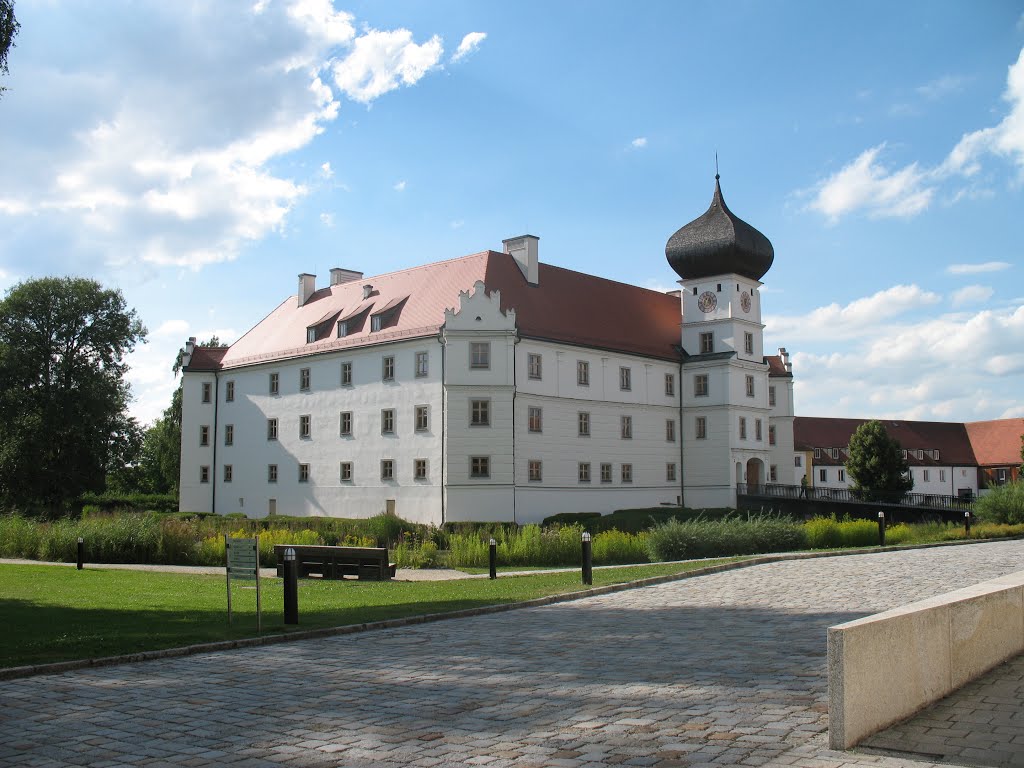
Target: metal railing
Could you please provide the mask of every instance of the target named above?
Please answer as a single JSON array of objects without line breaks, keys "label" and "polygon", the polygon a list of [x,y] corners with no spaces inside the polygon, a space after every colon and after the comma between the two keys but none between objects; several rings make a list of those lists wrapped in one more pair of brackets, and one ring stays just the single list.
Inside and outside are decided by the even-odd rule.
[{"label": "metal railing", "polygon": [[810,486],[785,485],[773,483],[763,484],[737,483],[737,495],[783,498],[812,501],[818,500],[834,502],[865,503],[909,507],[968,511],[972,510],[975,496],[964,498],[950,495],[906,493],[901,496],[873,494],[848,488],[818,488]]}]

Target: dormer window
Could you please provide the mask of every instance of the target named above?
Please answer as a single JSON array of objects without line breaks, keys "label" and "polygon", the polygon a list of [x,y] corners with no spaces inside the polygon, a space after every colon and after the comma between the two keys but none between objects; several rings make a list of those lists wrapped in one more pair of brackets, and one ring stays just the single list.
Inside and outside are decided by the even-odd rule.
[{"label": "dormer window", "polygon": [[382,315],[375,315],[371,317],[371,332],[379,331],[382,326]]},{"label": "dormer window", "polygon": [[400,314],[405,302],[409,297],[406,295],[393,298],[382,307],[371,314],[371,332],[377,332],[387,327],[396,325]]},{"label": "dormer window", "polygon": [[940,453],[938,449],[933,449],[932,454],[932,456],[933,460],[938,461],[940,457]]},{"label": "dormer window", "polygon": [[904,448],[901,452],[902,458],[903,460],[907,460],[908,456],[908,451]]},{"label": "dormer window", "polygon": [[346,337],[348,334],[348,325],[347,321],[342,321],[337,324],[337,334],[338,338]]},{"label": "dormer window", "polygon": [[820,448],[814,448],[814,454],[813,452],[814,459],[820,459],[821,455]]},{"label": "dormer window", "polygon": [[316,340],[316,331],[315,327],[308,327],[307,330],[307,337],[306,339],[307,343],[314,343]]},{"label": "dormer window", "polygon": [[831,451],[831,458],[836,461],[839,457],[839,449],[837,448],[832,448]]}]

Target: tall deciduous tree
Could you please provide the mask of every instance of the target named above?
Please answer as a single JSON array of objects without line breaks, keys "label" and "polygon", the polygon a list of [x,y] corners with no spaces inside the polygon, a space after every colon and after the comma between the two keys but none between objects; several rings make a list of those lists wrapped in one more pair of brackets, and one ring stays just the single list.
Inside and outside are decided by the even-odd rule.
[{"label": "tall deciduous tree", "polygon": [[903,458],[900,443],[889,436],[881,422],[873,420],[860,425],[851,437],[848,449],[849,453],[846,468],[853,482],[853,488],[866,501],[897,501],[914,486],[907,461]]},{"label": "tall deciduous tree", "polygon": [[[8,74],[8,53],[11,48],[15,47],[14,40],[18,33],[20,26],[15,16],[13,6],[13,0],[0,0],[0,74]],[[0,85],[0,94],[4,91],[4,87]]]},{"label": "tall deciduous tree", "polygon": [[45,278],[23,282],[9,290],[0,307],[0,505],[59,512],[67,501],[86,491],[103,491],[106,472],[131,460],[138,449],[139,427],[126,411],[130,396],[125,358],[145,337],[146,331],[133,309],[128,309],[120,291],[105,289],[94,280],[78,278]]}]

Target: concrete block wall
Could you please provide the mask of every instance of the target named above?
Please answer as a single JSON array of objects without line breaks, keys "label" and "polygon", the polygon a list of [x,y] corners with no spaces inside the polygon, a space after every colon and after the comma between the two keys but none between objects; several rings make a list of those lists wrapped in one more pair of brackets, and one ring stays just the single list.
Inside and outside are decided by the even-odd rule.
[{"label": "concrete block wall", "polygon": [[1024,570],[997,579],[830,628],[828,632],[829,740],[832,749],[848,749],[868,736],[917,712],[1024,650]]}]

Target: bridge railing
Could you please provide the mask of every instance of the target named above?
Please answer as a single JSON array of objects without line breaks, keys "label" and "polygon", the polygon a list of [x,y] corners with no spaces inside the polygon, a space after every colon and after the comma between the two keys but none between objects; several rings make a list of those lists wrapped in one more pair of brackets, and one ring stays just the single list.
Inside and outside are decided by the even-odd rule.
[{"label": "bridge railing", "polygon": [[885,495],[876,495],[848,488],[823,488],[795,485],[784,485],[775,483],[757,484],[737,483],[737,495],[743,495],[794,499],[811,501],[816,500],[874,504],[952,510],[971,511],[973,507],[974,497],[964,498],[950,495],[906,493],[901,496]]}]

